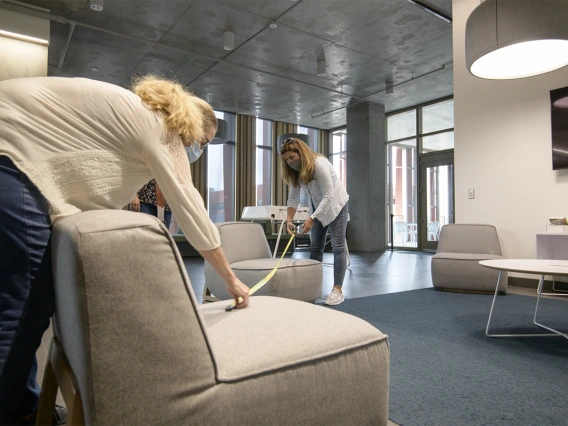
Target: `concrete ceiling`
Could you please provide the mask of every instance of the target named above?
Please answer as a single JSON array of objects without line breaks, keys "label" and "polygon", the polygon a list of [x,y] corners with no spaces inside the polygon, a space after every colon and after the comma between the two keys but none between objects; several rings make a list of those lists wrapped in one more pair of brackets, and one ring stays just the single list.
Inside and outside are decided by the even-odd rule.
[{"label": "concrete ceiling", "polygon": [[[128,87],[134,76],[152,73],[178,80],[204,99],[211,93],[210,103],[218,110],[235,112],[324,129],[339,127],[346,124],[346,106],[367,100],[385,105],[387,113],[453,94],[452,45],[451,24],[405,0],[158,0],[150,1],[104,0],[104,11],[96,12],[89,7],[89,0],[61,0],[45,1],[31,0],[24,3],[48,9],[53,17],[49,50],[49,75],[89,77]],[[451,0],[423,0],[424,4],[451,18]],[[235,33],[235,49],[230,51],[223,50],[223,34],[227,29]],[[317,60],[326,58],[326,77],[317,77]],[[394,95],[385,94],[386,81],[393,79]],[[67,50],[66,45],[72,23],[76,23]],[[277,21],[277,28],[269,28],[270,21]],[[59,66],[64,51],[64,62]]]}]

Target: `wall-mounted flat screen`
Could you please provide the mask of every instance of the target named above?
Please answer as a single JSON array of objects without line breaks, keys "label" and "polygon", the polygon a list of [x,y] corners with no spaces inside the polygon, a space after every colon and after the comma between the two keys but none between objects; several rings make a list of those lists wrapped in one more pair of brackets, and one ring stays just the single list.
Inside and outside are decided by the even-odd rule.
[{"label": "wall-mounted flat screen", "polygon": [[568,168],[568,87],[562,88],[550,91],[551,107],[552,162],[553,170],[565,169]]}]

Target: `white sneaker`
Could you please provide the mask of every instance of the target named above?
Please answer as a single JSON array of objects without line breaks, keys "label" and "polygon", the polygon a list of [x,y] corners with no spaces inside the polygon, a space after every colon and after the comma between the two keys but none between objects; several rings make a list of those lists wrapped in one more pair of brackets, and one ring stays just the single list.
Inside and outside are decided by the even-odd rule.
[{"label": "white sneaker", "polygon": [[341,293],[334,287],[332,291],[324,303],[324,304],[329,305],[337,305],[341,304],[344,300],[344,297],[342,293]]}]

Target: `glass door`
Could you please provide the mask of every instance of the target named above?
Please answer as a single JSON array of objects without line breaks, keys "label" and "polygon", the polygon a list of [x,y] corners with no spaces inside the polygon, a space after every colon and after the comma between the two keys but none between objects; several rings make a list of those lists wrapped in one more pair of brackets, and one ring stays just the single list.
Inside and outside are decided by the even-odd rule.
[{"label": "glass door", "polygon": [[454,211],[454,170],[453,151],[450,153],[440,153],[424,155],[420,156],[420,179],[419,183],[420,193],[420,219],[419,223],[420,241],[421,249],[426,250],[436,250],[442,226],[455,222]]},{"label": "glass door", "polygon": [[412,138],[407,140],[387,145],[387,177],[388,199],[387,203],[388,211],[387,217],[392,219],[392,229],[390,229],[391,221],[388,221],[388,245],[407,250],[416,250],[418,246],[417,229],[416,187],[417,179],[415,166],[416,162],[416,139]]}]

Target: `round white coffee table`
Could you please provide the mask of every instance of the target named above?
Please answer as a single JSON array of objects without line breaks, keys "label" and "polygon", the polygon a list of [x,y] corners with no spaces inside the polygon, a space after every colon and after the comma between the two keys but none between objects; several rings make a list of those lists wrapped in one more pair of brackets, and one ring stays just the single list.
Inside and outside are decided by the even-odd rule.
[{"label": "round white coffee table", "polygon": [[[542,293],[544,280],[545,275],[562,276],[568,276],[568,260],[527,259],[499,259],[495,260],[486,260],[478,262],[483,266],[500,271],[497,282],[494,298],[492,303],[485,334],[490,337],[563,337],[568,339],[568,334],[559,331],[546,326],[537,322],[537,316],[540,299],[542,294],[547,295],[547,293]],[[540,279],[537,292],[538,294],[533,321],[535,325],[552,332],[552,334],[490,334],[489,329],[492,315],[498,291],[499,284],[503,271],[540,275]],[[568,294],[553,294],[556,296],[568,296]]]}]

